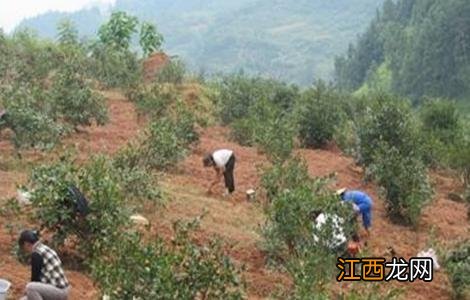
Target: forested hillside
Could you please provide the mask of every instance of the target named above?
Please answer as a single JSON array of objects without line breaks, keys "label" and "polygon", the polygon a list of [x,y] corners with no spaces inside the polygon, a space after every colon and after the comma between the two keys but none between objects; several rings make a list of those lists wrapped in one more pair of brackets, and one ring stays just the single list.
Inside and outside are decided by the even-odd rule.
[{"label": "forested hillside", "polygon": [[[144,20],[149,20],[155,23],[166,38],[165,47],[169,53],[181,55],[194,71],[210,73],[238,71],[243,68],[247,73],[265,75],[302,84],[311,84],[315,78],[331,78],[335,56],[345,51],[349,42],[353,41],[357,34],[364,30],[383,0],[343,0],[323,1],[317,0],[283,1],[261,0],[224,1],[206,0],[174,1],[162,0],[154,1],[118,0],[112,10],[120,10],[128,12]],[[62,18],[70,18],[77,26],[81,35],[94,36],[98,27],[107,17],[107,13],[96,9],[87,9],[71,14],[52,12],[25,21],[19,26],[35,28],[41,36],[56,37],[56,25]]]},{"label": "forested hillside", "polygon": [[425,95],[435,97],[464,98],[470,94],[470,2],[466,0],[451,0],[447,1],[429,0],[402,0],[396,1],[386,0],[381,10],[355,44],[350,46],[346,54],[336,59],[335,68],[335,76],[338,86],[349,91],[375,89],[381,89],[407,96],[415,100]]}]

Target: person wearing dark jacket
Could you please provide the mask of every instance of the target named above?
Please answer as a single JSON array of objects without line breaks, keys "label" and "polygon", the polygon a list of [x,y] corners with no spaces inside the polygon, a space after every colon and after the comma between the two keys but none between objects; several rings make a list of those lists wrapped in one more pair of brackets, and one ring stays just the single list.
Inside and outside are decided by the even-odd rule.
[{"label": "person wearing dark jacket", "polygon": [[234,171],[236,159],[234,154],[232,150],[225,149],[215,150],[212,154],[207,154],[203,159],[203,163],[204,167],[213,167],[216,173],[216,177],[209,188],[208,193],[212,193],[213,188],[220,180],[223,174],[225,185],[227,191],[225,195],[231,194],[235,191]]},{"label": "person wearing dark jacket", "polygon": [[64,300],[68,299],[70,286],[63,270],[61,261],[56,252],[41,242],[35,232],[30,230],[24,230],[20,235],[18,243],[19,243],[20,248],[27,252],[31,253],[31,281],[26,286],[25,295],[21,300]]}]

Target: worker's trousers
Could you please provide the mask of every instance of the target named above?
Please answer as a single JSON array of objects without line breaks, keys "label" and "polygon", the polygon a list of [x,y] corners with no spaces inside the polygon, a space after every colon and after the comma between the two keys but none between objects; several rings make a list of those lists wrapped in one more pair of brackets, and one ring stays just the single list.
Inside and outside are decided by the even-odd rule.
[{"label": "worker's trousers", "polygon": [[224,174],[225,186],[230,194],[231,193],[235,190],[234,174],[235,162],[236,160],[234,155],[232,154],[227,163],[225,166]]}]

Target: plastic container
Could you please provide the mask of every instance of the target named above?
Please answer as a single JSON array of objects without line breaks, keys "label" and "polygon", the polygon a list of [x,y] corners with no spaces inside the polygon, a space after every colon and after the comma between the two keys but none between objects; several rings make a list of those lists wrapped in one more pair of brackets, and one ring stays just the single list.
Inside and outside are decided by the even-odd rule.
[{"label": "plastic container", "polygon": [[8,291],[11,285],[12,284],[8,281],[3,279],[0,279],[0,300],[5,300],[7,299]]}]

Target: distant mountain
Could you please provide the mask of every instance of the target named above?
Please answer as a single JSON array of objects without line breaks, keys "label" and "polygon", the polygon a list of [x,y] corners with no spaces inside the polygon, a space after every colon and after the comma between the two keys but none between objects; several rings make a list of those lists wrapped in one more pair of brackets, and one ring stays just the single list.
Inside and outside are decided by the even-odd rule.
[{"label": "distant mountain", "polygon": [[[204,71],[209,73],[238,71],[242,68],[245,72],[270,76],[301,84],[310,84],[314,79],[323,78],[329,79],[332,74],[334,57],[347,49],[348,44],[354,40],[357,34],[365,30],[369,22],[375,15],[383,0],[240,0],[234,1],[212,0],[117,0],[112,10],[123,10],[133,14],[141,19],[150,20],[157,24],[166,39],[166,48],[171,54],[179,55],[196,71]],[[19,26],[34,28],[41,36],[56,37],[56,25],[62,18],[69,18],[76,24],[81,34],[89,37],[95,35],[97,29],[110,13],[94,8],[71,13],[50,12],[23,21]]]}]

